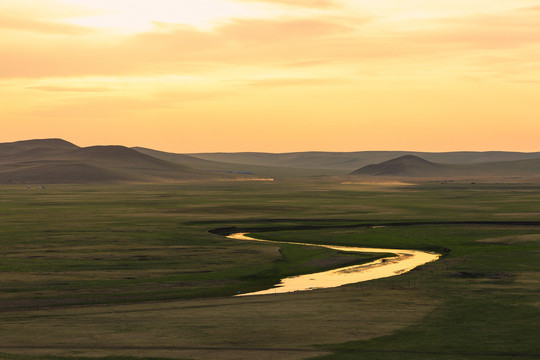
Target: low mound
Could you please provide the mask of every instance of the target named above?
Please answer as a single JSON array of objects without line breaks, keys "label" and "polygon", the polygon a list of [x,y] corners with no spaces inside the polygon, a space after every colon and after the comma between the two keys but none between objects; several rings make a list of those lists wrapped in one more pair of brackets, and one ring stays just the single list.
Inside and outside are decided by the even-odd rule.
[{"label": "low mound", "polygon": [[381,163],[368,165],[350,173],[354,175],[375,176],[396,176],[419,177],[426,177],[438,175],[443,175],[448,173],[448,167],[440,164],[433,163],[413,155],[406,155],[386,161]]}]

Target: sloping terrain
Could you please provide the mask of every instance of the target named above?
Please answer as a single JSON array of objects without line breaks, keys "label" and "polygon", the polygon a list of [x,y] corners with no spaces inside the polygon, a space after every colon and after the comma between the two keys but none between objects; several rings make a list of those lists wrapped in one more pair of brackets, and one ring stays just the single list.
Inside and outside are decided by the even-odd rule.
[{"label": "sloping terrain", "polygon": [[152,157],[170,162],[179,164],[197,169],[204,170],[210,169],[215,170],[229,170],[231,171],[236,170],[238,171],[245,170],[245,167],[239,166],[239,163],[228,163],[203,159],[188,155],[175,153],[165,152],[142,147],[134,147],[132,149]]},{"label": "sloping terrain", "polygon": [[6,143],[0,143],[0,155],[18,154],[23,152],[27,150],[29,151],[42,150],[70,150],[79,148],[79,147],[69,142],[62,139],[36,139],[34,140],[28,140]]},{"label": "sloping terrain", "polygon": [[7,183],[41,184],[60,183],[92,183],[107,182],[125,180],[135,180],[126,175],[123,176],[119,173],[87,164],[64,162],[44,162],[42,163],[32,163],[13,168],[0,172],[0,183]]},{"label": "sloping terrain", "polygon": [[134,147],[133,149],[144,154],[160,159],[200,170],[214,172],[245,173],[251,173],[257,177],[268,178],[297,177],[313,176],[336,175],[341,175],[347,173],[342,170],[335,170],[330,168],[304,167],[288,167],[277,162],[272,162],[276,165],[269,165],[263,160],[261,164],[248,162],[247,163],[225,162],[208,160],[189,155],[165,152],[139,147]]},{"label": "sloping terrain", "polygon": [[507,161],[477,164],[469,166],[469,168],[474,168],[477,172],[481,174],[501,176],[540,176],[540,159],[527,159],[529,160]]},{"label": "sloping terrain", "polygon": [[61,139],[39,139],[35,140],[20,141],[9,143],[0,143],[0,163],[14,163],[26,161],[31,161],[48,160],[64,156],[65,153],[79,149],[79,147],[71,143]]},{"label": "sloping terrain", "polygon": [[396,176],[419,177],[427,177],[443,175],[453,172],[449,166],[434,163],[413,155],[405,155],[400,157],[386,161],[381,163],[368,165],[351,173],[354,175],[375,176]]},{"label": "sloping terrain", "polygon": [[436,177],[476,177],[483,176],[506,177],[540,177],[540,153],[498,152],[465,152],[427,153],[395,151],[333,152],[303,152],[278,154],[268,153],[242,153],[178,154],[137,147],[129,148],[122,146],[102,146],[80,147],[61,139],[41,139],[6,143],[0,143],[0,183],[78,183],[155,182],[202,179],[266,179],[318,177],[332,175],[344,175],[351,172],[355,175],[431,178]]},{"label": "sloping terrain", "polygon": [[275,166],[297,168],[327,169],[353,171],[367,165],[387,161],[405,155],[414,155],[426,160],[436,163],[455,164],[471,164],[487,162],[494,162],[536,159],[540,158],[540,152],[527,153],[494,151],[482,152],[443,152],[439,153],[429,152],[389,151],[362,151],[358,152],[310,152],[276,153],[245,152],[237,153],[196,153],[188,155],[202,159],[221,162],[267,166]]},{"label": "sloping terrain", "polygon": [[434,163],[413,155],[407,155],[379,163],[365,166],[352,172],[351,175],[370,176],[411,177],[422,177],[426,178],[435,177],[530,177],[540,176],[540,159],[535,159],[511,161],[489,162],[474,164],[448,164]]},{"label": "sloping terrain", "polygon": [[0,183],[79,183],[141,182],[171,181],[189,179],[201,179],[212,178],[215,174],[204,173],[191,168],[152,157],[123,146],[95,146],[82,148],[63,140],[57,139],[23,141],[0,144]]}]

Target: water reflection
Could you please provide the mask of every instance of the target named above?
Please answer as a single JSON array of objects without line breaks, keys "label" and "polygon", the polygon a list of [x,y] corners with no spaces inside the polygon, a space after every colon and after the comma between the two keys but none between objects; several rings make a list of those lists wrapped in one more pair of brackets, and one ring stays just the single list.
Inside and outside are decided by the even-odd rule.
[{"label": "water reflection", "polygon": [[393,254],[392,256],[361,265],[350,266],[322,272],[290,277],[282,279],[280,283],[269,289],[255,292],[236,295],[239,296],[258,295],[305,291],[321,288],[330,288],[370,280],[398,275],[409,271],[421,265],[437,260],[441,254],[414,250],[394,249],[372,248],[326,245],[292,242],[283,242],[258,239],[247,236],[248,233],[235,233],[226,237],[233,239],[277,243],[282,243],[322,247],[337,250],[351,252],[376,253],[389,253]]}]

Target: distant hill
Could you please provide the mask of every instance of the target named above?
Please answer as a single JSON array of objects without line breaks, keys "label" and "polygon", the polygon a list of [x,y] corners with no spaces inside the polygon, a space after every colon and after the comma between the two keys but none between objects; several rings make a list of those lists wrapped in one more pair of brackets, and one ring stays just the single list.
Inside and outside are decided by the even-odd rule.
[{"label": "distant hill", "polygon": [[339,175],[346,172],[330,169],[325,169],[294,167],[288,167],[277,164],[275,165],[261,164],[223,162],[203,159],[190,155],[165,152],[139,147],[134,147],[133,149],[140,152],[154,157],[160,159],[201,170],[210,171],[245,172],[252,172],[258,177],[269,178],[292,177],[317,176],[330,175]]},{"label": "distant hill", "polygon": [[179,164],[201,170],[207,169],[224,170],[231,170],[242,168],[239,164],[226,163],[222,162],[202,159],[192,156],[183,154],[173,153],[160,151],[142,147],[133,147],[132,149],[143,154],[159,159],[174,163]]},{"label": "distant hill", "polygon": [[529,153],[492,151],[484,152],[444,152],[440,153],[428,152],[386,151],[335,152],[313,152],[273,153],[247,152],[233,153],[193,153],[188,155],[201,159],[220,162],[266,166],[313,169],[341,170],[350,172],[367,165],[383,162],[406,155],[413,155],[434,163],[455,164],[474,164],[488,162],[497,162],[536,159],[540,158],[540,152]]},{"label": "distant hill", "polygon": [[428,178],[439,177],[457,178],[478,177],[523,177],[540,176],[540,159],[519,160],[513,161],[488,162],[473,164],[448,164],[434,163],[413,155],[407,155],[375,164],[370,164],[352,172],[351,175],[367,176],[408,177]]},{"label": "distant hill", "polygon": [[426,177],[443,175],[448,173],[451,171],[448,167],[425,160],[419,157],[412,155],[405,155],[400,157],[376,164],[367,165],[351,173],[354,175],[375,176],[391,176],[422,177]]},{"label": "distant hill", "polygon": [[117,145],[81,147],[61,139],[37,139],[0,144],[0,183],[26,183],[31,184],[46,183],[107,183],[130,182],[165,182],[189,180],[285,178],[298,177],[302,178],[352,174],[366,176],[383,176],[428,178],[439,177],[477,177],[481,176],[510,177],[540,177],[540,153],[500,152],[461,152],[431,153],[396,151],[326,152],[262,153],[258,152],[178,154],[137,147],[131,148]]},{"label": "distant hill", "polygon": [[61,139],[43,139],[0,144],[0,183],[41,183],[45,184],[56,183],[103,183],[126,182],[149,182],[172,181],[195,179],[209,179],[216,178],[218,174],[211,174],[153,157],[123,146],[95,146],[82,148]]}]

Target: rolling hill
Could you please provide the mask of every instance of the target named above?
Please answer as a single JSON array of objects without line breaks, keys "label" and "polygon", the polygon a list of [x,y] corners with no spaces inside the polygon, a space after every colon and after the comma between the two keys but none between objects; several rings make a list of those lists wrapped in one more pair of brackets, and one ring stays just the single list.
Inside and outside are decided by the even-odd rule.
[{"label": "rolling hill", "polygon": [[444,175],[452,171],[448,166],[434,163],[413,155],[406,155],[393,159],[375,164],[365,166],[351,173],[354,175],[375,176],[392,176],[421,177],[427,177]]},{"label": "rolling hill", "polygon": [[164,182],[192,180],[314,177],[351,174],[356,176],[379,177],[451,178],[492,177],[540,177],[540,153],[500,152],[463,152],[429,153],[394,151],[330,152],[262,153],[215,153],[179,154],[138,147],[130,148],[117,145],[81,147],[61,139],[39,139],[0,144],[0,183],[25,183],[29,184],[66,183]]},{"label": "rolling hill", "polygon": [[337,175],[345,174],[346,172],[342,170],[295,167],[287,167],[274,162],[275,165],[269,165],[262,160],[261,164],[251,162],[245,163],[223,162],[203,159],[190,155],[165,152],[139,147],[134,147],[133,149],[142,153],[152,156],[156,158],[201,170],[211,171],[238,172],[247,172],[252,173],[259,177],[266,178],[299,177],[314,176]]},{"label": "rolling hill", "polygon": [[149,182],[172,181],[215,178],[217,174],[211,174],[199,171],[189,167],[166,161],[144,154],[123,146],[103,146],[79,147],[62,139],[43,139],[0,144],[0,183],[96,183],[133,182]]},{"label": "rolling hill", "polygon": [[324,152],[312,151],[310,152],[276,153],[247,152],[231,153],[191,153],[190,156],[206,160],[229,163],[296,168],[322,169],[352,171],[367,165],[386,161],[406,155],[413,155],[434,163],[455,164],[474,164],[488,162],[497,162],[536,159],[540,158],[540,152],[533,152],[529,153],[496,151],[478,152],[465,151],[457,152],[443,152],[439,153],[433,152],[389,151],[330,152]]},{"label": "rolling hill", "polygon": [[405,155],[400,157],[379,163],[367,165],[352,172],[351,175],[374,177],[384,176],[389,177],[405,177],[428,178],[441,177],[454,178],[496,177],[536,177],[540,176],[540,159],[534,159],[510,161],[486,162],[474,164],[450,164],[434,163],[413,155]]}]

